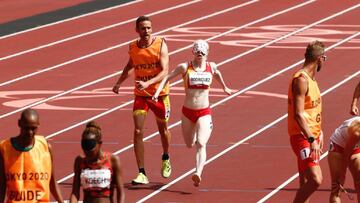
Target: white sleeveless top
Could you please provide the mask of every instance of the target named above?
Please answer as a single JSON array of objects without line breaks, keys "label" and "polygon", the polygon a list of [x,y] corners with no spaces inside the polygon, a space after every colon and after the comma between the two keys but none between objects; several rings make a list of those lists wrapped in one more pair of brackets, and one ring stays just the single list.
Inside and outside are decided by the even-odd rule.
[{"label": "white sleeveless top", "polygon": [[[357,117],[354,117],[344,121],[338,128],[336,128],[334,132],[330,138],[331,141],[344,148],[348,139],[348,128],[354,120],[360,120],[360,116],[355,116]],[[358,141],[358,142],[356,145],[357,147],[360,146],[360,141]]]}]

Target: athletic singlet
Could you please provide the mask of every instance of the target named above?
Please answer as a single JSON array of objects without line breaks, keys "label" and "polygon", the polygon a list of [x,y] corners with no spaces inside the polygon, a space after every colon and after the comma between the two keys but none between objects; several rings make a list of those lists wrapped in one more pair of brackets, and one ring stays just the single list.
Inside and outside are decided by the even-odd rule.
[{"label": "athletic singlet", "polygon": [[307,124],[312,134],[315,138],[319,137],[321,133],[321,125],[322,117],[321,119],[322,108],[322,104],[320,92],[316,81],[311,78],[306,72],[306,71],[302,69],[294,74],[289,86],[288,95],[288,132],[290,136],[295,135],[302,134],[301,130],[294,118],[294,101],[292,88],[292,84],[295,78],[302,76],[307,80],[308,87],[307,89],[308,91],[305,96],[304,107],[304,117]]},{"label": "athletic singlet", "polygon": [[210,64],[209,62],[206,63],[206,67],[204,71],[195,71],[193,66],[192,62],[188,62],[188,67],[185,74],[183,75],[183,79],[185,87],[189,89],[209,89],[212,82],[213,74],[214,74]]},{"label": "athletic singlet", "polygon": [[100,163],[90,164],[86,163],[85,157],[84,159],[83,157],[80,167],[81,172],[80,176],[81,184],[83,188],[85,194],[89,195],[95,198],[106,197],[110,197],[113,191],[112,188],[112,177],[113,173],[111,165],[111,153],[104,152],[104,159]]},{"label": "athletic singlet", "polygon": [[[332,141],[343,148],[345,148],[345,145],[348,139],[348,128],[354,120],[360,120],[360,116],[356,116],[356,117],[351,118],[345,121],[337,128],[336,128],[334,132],[330,138],[331,142]],[[359,147],[360,145],[360,141],[358,141],[356,145],[357,146]]]},{"label": "athletic singlet", "polygon": [[[135,81],[147,81],[157,76],[162,70],[160,63],[161,49],[164,39],[159,37],[155,37],[152,43],[149,47],[143,48],[138,48],[138,41],[136,40],[130,44],[129,50],[129,54],[133,64],[134,73],[135,77]],[[151,85],[144,90],[140,90],[135,87],[134,90],[134,94],[137,96],[143,96],[150,97],[154,95],[160,83],[160,82]],[[169,94],[169,83],[167,83],[162,90],[159,95],[160,96]]]},{"label": "athletic singlet", "polygon": [[43,136],[35,135],[35,144],[30,150],[22,151],[17,150],[12,143],[11,139],[4,140],[0,144],[0,150],[4,160],[5,175],[6,181],[6,187],[7,189],[6,194],[7,202],[17,203],[34,202],[49,202],[50,198],[50,188],[49,186],[52,172],[51,157],[46,139]]}]

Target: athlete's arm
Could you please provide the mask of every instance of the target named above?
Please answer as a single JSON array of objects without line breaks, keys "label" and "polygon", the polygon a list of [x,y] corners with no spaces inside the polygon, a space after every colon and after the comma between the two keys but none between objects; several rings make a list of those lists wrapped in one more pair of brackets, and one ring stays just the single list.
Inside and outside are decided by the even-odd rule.
[{"label": "athlete's arm", "polygon": [[77,156],[74,162],[74,175],[72,187],[72,191],[69,200],[70,198],[70,203],[77,203],[79,201],[80,197],[80,169],[81,157],[79,156]]},{"label": "athlete's arm", "polygon": [[357,102],[359,97],[360,97],[360,81],[355,89],[353,96],[352,102],[351,105],[350,113],[353,115],[359,115],[359,110],[357,106]]},{"label": "athlete's arm", "polygon": [[153,97],[154,100],[158,100],[157,99],[161,91],[164,87],[167,82],[172,79],[181,74],[181,75],[185,74],[185,73],[187,69],[187,63],[181,63],[183,64],[179,64],[174,70],[164,77],[156,91],[156,92]]},{"label": "athlete's arm", "polygon": [[129,77],[129,73],[132,69],[133,66],[132,65],[133,63],[130,57],[128,61],[128,62],[124,69],[123,70],[123,71],[121,75],[114,86],[112,91],[117,94],[119,93],[119,89],[121,84]]},{"label": "athlete's arm", "polygon": [[48,143],[49,152],[51,156],[51,166],[52,170],[50,184],[50,189],[51,193],[57,202],[63,203],[63,198],[59,187],[56,181],[55,176],[54,166],[53,159],[53,154],[51,145]]},{"label": "athlete's arm", "polygon": [[6,187],[5,171],[4,162],[1,152],[0,153],[0,203],[3,203],[5,199]]},{"label": "athlete's arm", "polygon": [[147,81],[137,81],[138,85],[137,87],[141,90],[143,90],[145,89],[152,84],[162,81],[163,78],[168,74],[169,70],[169,59],[168,48],[165,39],[163,39],[160,55],[160,65],[162,70],[156,76],[151,79]]},{"label": "athlete's arm", "polygon": [[116,203],[124,203],[125,201],[125,195],[124,186],[122,178],[122,171],[120,161],[118,157],[113,155],[111,155],[112,168],[113,168],[114,175],[116,187],[117,199]]},{"label": "athlete's arm", "polygon": [[226,92],[229,96],[231,93],[231,89],[228,88],[225,83],[222,76],[221,72],[217,69],[217,65],[215,63],[211,62],[210,61],[210,65],[213,70],[214,74],[214,77],[217,82],[220,83],[225,93]]},{"label": "athlete's arm", "polygon": [[[304,117],[304,105],[306,92],[308,91],[307,86],[307,80],[303,77],[299,77],[294,79],[292,84],[294,101],[294,118],[296,121],[301,130],[301,131],[306,138],[313,137],[313,136],[308,126]],[[321,152],[321,150],[317,142],[313,142],[310,146],[312,151],[310,155],[315,159],[319,159]]]}]

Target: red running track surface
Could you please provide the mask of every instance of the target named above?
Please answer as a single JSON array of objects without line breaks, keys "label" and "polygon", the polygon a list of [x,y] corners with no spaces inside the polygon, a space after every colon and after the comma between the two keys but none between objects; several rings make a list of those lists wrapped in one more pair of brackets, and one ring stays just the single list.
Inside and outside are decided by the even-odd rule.
[{"label": "red running track surface", "polygon": [[[155,32],[166,30],[159,35],[166,36],[171,55],[170,68],[174,68],[177,64],[192,59],[190,48],[182,49],[198,38],[211,38],[209,60],[217,63],[228,86],[237,93],[227,98],[215,83],[211,93],[213,108],[214,131],[207,147],[209,163],[204,170],[203,180],[199,188],[193,188],[190,177],[195,161],[195,150],[185,148],[179,124],[183,99],[182,84],[174,83],[171,93],[172,115],[170,120],[172,137],[171,154],[173,173],[171,178],[163,179],[160,175],[161,143],[158,136],[154,135],[156,128],[153,115],[149,115],[145,129],[146,169],[151,183],[147,186],[134,187],[129,184],[137,172],[132,146],[132,78],[125,82],[119,95],[111,94],[111,88],[117,77],[113,77],[35,106],[41,117],[41,133],[48,137],[54,149],[56,172],[64,197],[69,197],[72,178],[65,178],[71,174],[75,156],[82,153],[79,142],[85,120],[98,115],[120,105],[119,109],[97,118],[103,129],[105,150],[116,153],[121,159],[124,179],[126,183],[126,202],[135,202],[145,198],[147,202],[258,202],[297,172],[295,156],[290,148],[284,116],[287,110],[287,89],[289,80],[293,72],[300,68],[305,46],[310,41],[320,39],[330,48],[327,52],[329,59],[317,77],[322,92],[327,92],[324,96],[324,129],[326,143],[333,130],[343,120],[349,116],[348,109],[354,87],[359,81],[359,60],[357,56],[360,37],[356,35],[360,26],[356,18],[360,13],[360,7],[354,1],[340,2],[333,0],[325,0],[305,2],[301,1],[245,1],[231,0],[220,3],[208,0],[198,2],[176,0],[157,3],[146,1],[57,25],[0,40],[3,57],[97,29],[134,18],[143,13],[149,13],[191,2],[187,5],[152,16]],[[0,61],[3,72],[0,81],[4,83],[12,79],[54,66],[60,67],[0,86],[0,126],[2,131],[1,140],[17,133],[16,121],[19,115],[15,110],[27,104],[52,96],[98,79],[122,69],[127,59],[127,42],[137,37],[134,31],[134,21],[121,25]],[[265,198],[267,202],[291,202],[298,187],[297,178],[273,195]],[[312,197],[313,202],[326,202],[329,196],[330,180],[327,164],[324,159],[321,163],[325,181]],[[265,20],[260,19],[300,4],[304,5]],[[170,28],[212,14],[219,11],[223,13],[174,28]],[[235,28],[240,28],[221,37],[221,33]],[[113,46],[119,46],[99,54],[97,52]],[[346,78],[350,78],[337,88],[331,89]],[[275,42],[270,42],[287,34],[290,36]],[[346,187],[352,188],[351,180],[348,176]],[[290,34],[298,29],[302,29],[300,33]],[[351,36],[355,37],[335,44]],[[290,70],[277,73],[286,68]],[[304,27],[313,23],[316,25]]]}]

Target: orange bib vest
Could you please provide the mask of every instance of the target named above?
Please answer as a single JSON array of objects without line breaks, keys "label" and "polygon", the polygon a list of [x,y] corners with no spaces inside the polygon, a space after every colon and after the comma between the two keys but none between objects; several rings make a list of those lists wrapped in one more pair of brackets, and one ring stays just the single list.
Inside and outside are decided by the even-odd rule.
[{"label": "orange bib vest", "polygon": [[50,188],[49,186],[52,172],[51,163],[51,157],[47,142],[43,136],[35,136],[35,143],[32,149],[28,151],[18,151],[13,146],[10,139],[5,140],[0,143],[0,149],[4,162],[6,185],[6,196],[7,202],[12,203],[39,202],[49,202],[50,198]]},{"label": "orange bib vest", "polygon": [[304,117],[308,127],[309,127],[310,131],[315,138],[319,137],[321,133],[321,125],[322,119],[321,115],[322,111],[322,103],[320,91],[317,82],[314,80],[302,69],[294,74],[289,86],[288,97],[288,132],[290,136],[295,135],[302,134],[301,130],[294,118],[294,101],[292,87],[293,80],[298,77],[303,76],[307,81],[308,85],[307,90],[308,90],[305,96],[304,109]]},{"label": "orange bib vest", "polygon": [[[135,76],[135,81],[147,81],[157,76],[162,70],[160,63],[161,51],[162,44],[164,39],[159,37],[155,37],[152,43],[149,47],[143,48],[139,48],[137,40],[131,43],[129,49],[129,55],[131,59],[133,64],[133,68]],[[161,81],[160,82],[152,84],[144,90],[139,90],[135,84],[134,93],[137,96],[141,96],[150,97],[154,95]],[[159,95],[160,96],[169,94],[169,83],[167,83],[162,90]]]}]

